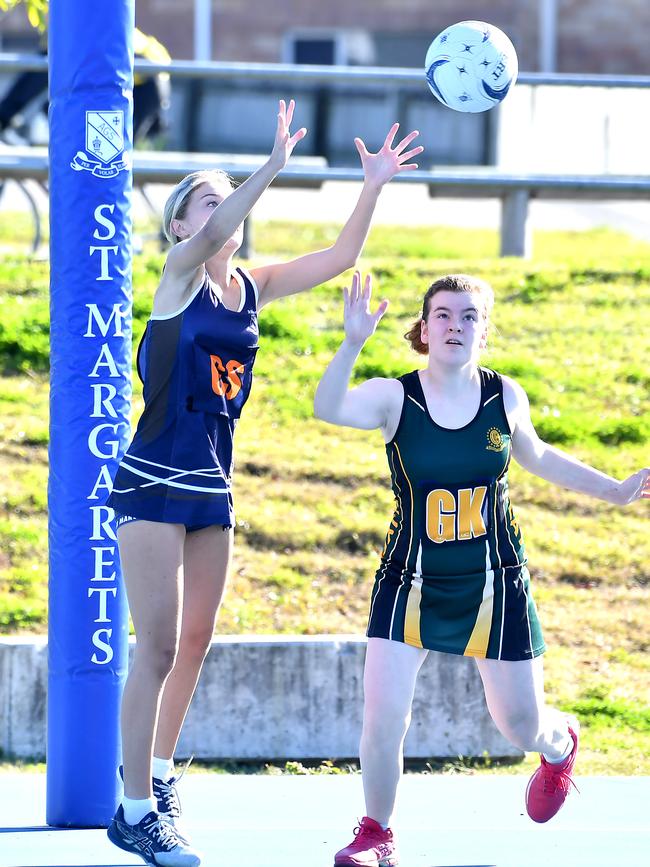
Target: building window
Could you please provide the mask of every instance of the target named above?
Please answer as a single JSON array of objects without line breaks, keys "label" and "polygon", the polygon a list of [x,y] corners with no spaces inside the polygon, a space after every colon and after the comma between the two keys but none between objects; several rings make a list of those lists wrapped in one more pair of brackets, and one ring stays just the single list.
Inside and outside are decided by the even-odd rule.
[{"label": "building window", "polygon": [[284,35],[283,46],[283,62],[288,63],[324,65],[373,65],[375,52],[373,41],[367,31],[350,29],[342,30],[328,30],[316,28],[290,31]]}]

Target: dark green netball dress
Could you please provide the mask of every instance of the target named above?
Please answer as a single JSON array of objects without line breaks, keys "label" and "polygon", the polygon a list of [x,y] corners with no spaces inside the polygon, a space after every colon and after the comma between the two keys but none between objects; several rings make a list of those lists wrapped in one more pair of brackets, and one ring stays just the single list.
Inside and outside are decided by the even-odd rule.
[{"label": "dark green netball dress", "polygon": [[428,412],[418,370],[398,378],[404,389],[404,404],[395,437],[386,446],[396,504],[372,593],[368,636],[390,639],[418,647],[461,655],[508,660],[523,660],[538,656],[546,650],[531,590],[522,536],[509,499],[507,473],[511,451],[510,429],[504,407],[502,378],[492,370],[480,367],[481,399],[476,416],[463,428],[449,429],[437,425]]}]

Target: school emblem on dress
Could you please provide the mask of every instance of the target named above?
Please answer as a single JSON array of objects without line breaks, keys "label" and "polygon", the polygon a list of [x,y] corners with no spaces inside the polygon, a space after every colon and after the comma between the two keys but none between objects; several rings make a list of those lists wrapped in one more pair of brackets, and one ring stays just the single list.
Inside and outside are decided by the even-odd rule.
[{"label": "school emblem on dress", "polygon": [[85,151],[78,151],[70,165],[76,171],[90,171],[95,177],[112,178],[129,167],[128,157],[123,153],[125,144],[124,137],[124,112],[120,110],[114,111],[87,111],[85,134],[86,138]]},{"label": "school emblem on dress", "polygon": [[486,447],[487,450],[498,452],[502,451],[506,446],[506,442],[502,434],[498,428],[492,427],[487,432],[488,445]]}]

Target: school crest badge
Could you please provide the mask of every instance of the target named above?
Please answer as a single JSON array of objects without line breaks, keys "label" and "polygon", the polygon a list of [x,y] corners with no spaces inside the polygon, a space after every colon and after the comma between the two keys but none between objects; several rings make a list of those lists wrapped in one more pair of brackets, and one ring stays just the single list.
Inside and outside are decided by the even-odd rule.
[{"label": "school crest badge", "polygon": [[502,451],[506,446],[507,442],[504,438],[503,434],[500,432],[498,428],[493,427],[488,430],[487,435],[488,443],[486,447],[487,450],[498,452]]},{"label": "school crest badge", "polygon": [[85,129],[85,151],[78,151],[71,163],[71,167],[77,171],[89,171],[96,177],[111,178],[129,167],[128,157],[124,153],[125,142],[124,135],[124,112],[120,110],[114,111],[87,111]]}]

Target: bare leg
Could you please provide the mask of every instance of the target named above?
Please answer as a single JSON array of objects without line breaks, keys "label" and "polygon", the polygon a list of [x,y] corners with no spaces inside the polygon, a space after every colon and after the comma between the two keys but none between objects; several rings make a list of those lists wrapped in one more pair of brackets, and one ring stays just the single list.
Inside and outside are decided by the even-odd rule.
[{"label": "bare leg", "polygon": [[367,816],[384,825],[388,825],[394,809],[397,789],[403,770],[403,743],[411,718],[411,709],[417,674],[428,652],[402,643],[379,638],[368,638],[364,678],[364,717],[360,753]]},{"label": "bare leg", "polygon": [[482,679],[489,711],[497,727],[505,737],[522,750],[544,753],[549,760],[559,759],[569,743],[567,715],[545,704],[543,681],[543,660],[541,656],[530,660],[511,661],[484,659],[475,659]]},{"label": "bare leg", "polygon": [[165,684],[160,711],[154,750],[156,757],[172,759],[184,720],[197,684],[202,666],[212,641],[217,613],[222,599],[228,572],[232,547],[233,529],[224,530],[221,526],[213,526],[187,535],[185,541],[184,564],[184,600],[179,647],[175,665]]},{"label": "bare leg", "polygon": [[163,686],[174,664],[177,649],[182,603],[182,564],[185,530],[183,525],[138,521],[121,526],[118,531],[120,554],[131,614],[137,638],[134,660],[123,692],[121,713],[125,795],[129,798],[142,799],[151,797],[151,764],[153,744]]}]

